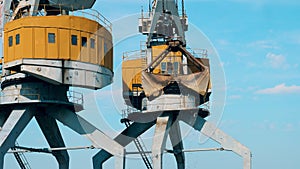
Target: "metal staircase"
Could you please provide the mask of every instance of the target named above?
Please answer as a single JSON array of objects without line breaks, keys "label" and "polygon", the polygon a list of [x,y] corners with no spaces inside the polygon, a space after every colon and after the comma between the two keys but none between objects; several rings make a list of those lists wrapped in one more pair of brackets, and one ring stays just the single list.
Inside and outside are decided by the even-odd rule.
[{"label": "metal staircase", "polygon": [[[31,169],[31,168],[25,156],[22,152],[17,152],[17,149],[14,147],[12,147],[11,150],[14,151],[13,153],[21,169]],[[18,144],[16,141],[15,146],[18,146]]]},{"label": "metal staircase", "polygon": [[[138,138],[134,139],[134,143],[143,160],[144,163],[147,168],[148,169],[153,169],[151,161],[152,161],[151,157],[150,156],[146,154],[145,149],[146,151],[146,148],[141,138],[140,137],[136,137]],[[130,126],[130,121],[127,119],[122,119],[122,122],[124,122],[127,128],[128,127]]]}]

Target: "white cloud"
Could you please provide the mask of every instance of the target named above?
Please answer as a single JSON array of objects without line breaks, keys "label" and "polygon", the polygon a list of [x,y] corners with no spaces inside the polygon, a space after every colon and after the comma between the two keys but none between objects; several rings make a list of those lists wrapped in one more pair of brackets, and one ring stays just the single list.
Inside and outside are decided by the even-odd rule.
[{"label": "white cloud", "polygon": [[260,130],[279,131],[282,132],[291,132],[299,129],[299,128],[296,123],[290,122],[283,122],[273,121],[265,120],[257,123],[254,123],[254,127]]},{"label": "white cloud", "polygon": [[217,40],[217,43],[222,46],[226,46],[230,45],[230,42],[226,40],[222,39],[218,39],[220,40]]},{"label": "white cloud", "polygon": [[243,97],[240,95],[232,95],[228,97],[230,98],[228,99],[234,99],[232,100],[237,99],[241,99]]},{"label": "white cloud", "polygon": [[293,123],[286,123],[283,128],[285,132],[286,131],[292,131],[296,128],[295,127]]},{"label": "white cloud", "polygon": [[286,61],[286,59],[284,55],[279,54],[279,55],[272,53],[268,53],[266,56],[267,61],[266,63],[267,65],[272,67],[273,68],[288,68],[289,66],[289,65]]},{"label": "white cloud", "polygon": [[293,85],[291,86],[287,86],[283,83],[284,84],[280,84],[272,88],[268,88],[256,91],[255,93],[260,94],[285,94],[296,93],[300,93],[300,86]]},{"label": "white cloud", "polygon": [[283,42],[290,44],[299,45],[300,43],[300,30],[293,30],[295,31],[281,32],[277,32],[278,35],[280,35],[279,38],[280,41]]},{"label": "white cloud", "polygon": [[251,62],[247,62],[246,65],[247,67],[252,68],[257,67],[257,63]]},{"label": "white cloud", "polygon": [[290,1],[282,0],[274,0],[276,1],[272,0],[228,0],[228,1],[240,3],[246,3],[259,5],[270,4],[290,4],[292,5],[299,4],[299,1],[295,0],[288,0]]},{"label": "white cloud", "polygon": [[281,48],[277,45],[276,41],[272,40],[259,40],[254,42],[253,42],[248,45],[248,46],[257,48],[268,49],[277,49]]}]

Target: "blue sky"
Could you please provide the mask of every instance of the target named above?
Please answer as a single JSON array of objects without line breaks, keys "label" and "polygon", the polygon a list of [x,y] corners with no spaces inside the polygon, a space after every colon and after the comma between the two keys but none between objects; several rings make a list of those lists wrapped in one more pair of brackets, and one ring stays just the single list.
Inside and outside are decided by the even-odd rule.
[{"label": "blue sky", "polygon": [[[300,2],[295,0],[284,1],[280,0],[225,0],[221,1],[211,0],[186,0],[186,8],[190,23],[207,37],[215,48],[220,58],[220,62],[224,70],[226,83],[226,99],[224,111],[217,112],[220,119],[219,127],[251,149],[253,154],[253,169],[264,169],[268,168],[277,169],[297,169],[300,137],[300,116],[299,112],[300,106],[300,56]],[[147,6],[147,0],[132,0],[126,1],[114,0],[97,1],[94,8],[101,12],[117,26],[113,26],[116,43],[115,50],[115,72],[119,74],[121,57],[123,51],[138,49],[140,40],[146,38],[136,34],[137,30],[135,14],[139,13],[142,5]],[[119,112],[122,106],[113,106],[122,104],[120,97],[120,77],[116,75],[115,83],[111,86],[97,92],[85,91],[87,98],[95,98],[87,101],[86,110],[80,114],[91,121],[112,137],[124,128],[119,122]],[[200,152],[187,155],[187,168],[199,168],[214,169],[219,168],[242,169],[242,159],[232,153],[224,152]],[[43,147],[47,146],[34,121],[25,130],[19,139],[20,144],[25,145]],[[90,157],[97,151],[77,151],[70,152],[72,169],[91,168]],[[56,168],[55,160],[49,155],[29,154],[26,156],[34,168],[40,168],[51,169]],[[188,148],[220,147],[211,141],[199,144],[199,134],[191,129],[183,144]],[[90,145],[87,141],[61,125],[62,130],[67,146],[75,146]],[[171,155],[165,155],[164,168],[173,168],[175,161]],[[135,28],[126,38],[119,35],[120,31],[124,31],[131,23]],[[7,155],[6,168],[17,168],[12,155]],[[134,169],[138,166],[144,167],[139,160],[129,159],[128,168]],[[109,169],[114,164],[112,159],[106,165]],[[125,24],[130,19],[128,26],[119,26],[119,24]],[[145,141],[150,147],[151,139]],[[151,136],[151,130],[146,136]],[[113,96],[106,98],[113,93]],[[221,69],[218,65],[216,69]]]}]

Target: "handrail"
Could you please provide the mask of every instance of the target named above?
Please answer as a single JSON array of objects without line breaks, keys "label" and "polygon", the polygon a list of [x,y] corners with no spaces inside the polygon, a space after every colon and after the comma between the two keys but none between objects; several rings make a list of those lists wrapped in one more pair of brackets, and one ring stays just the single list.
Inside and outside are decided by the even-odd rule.
[{"label": "handrail", "polygon": [[85,104],[84,103],[83,94],[78,92],[69,90],[67,93],[67,95],[69,102],[81,105]]},{"label": "handrail", "polygon": [[[147,51],[145,50],[135,50],[131,51],[123,52],[123,61],[128,60],[144,58],[146,58],[147,54]],[[208,51],[207,49],[195,48],[191,49],[193,48],[186,48],[194,57],[199,58],[207,58],[208,56]]]},{"label": "handrail", "polygon": [[136,50],[132,51],[128,51],[123,53],[123,61],[126,60],[137,59],[142,58],[146,58],[146,51],[144,50]]},{"label": "handrail", "polygon": [[[101,24],[107,29],[111,32],[112,32],[112,23],[104,16],[98,11],[94,9],[90,9],[74,10],[72,6],[70,6],[71,11],[66,12],[62,7],[66,7],[66,5],[60,4],[59,4],[55,6],[48,4],[41,4],[37,5],[30,5],[31,8],[38,9],[36,10],[28,10],[24,12],[28,14],[20,13],[17,12],[19,11],[14,11],[18,13],[15,16],[13,12],[9,12],[10,14],[11,15],[6,15],[8,21],[9,20],[16,18],[29,17],[35,17],[31,15],[33,14],[37,14],[34,16],[46,16],[48,11],[48,13],[51,12],[58,14],[56,16],[63,15],[78,16],[87,18],[95,21]],[[29,4],[26,4],[15,9],[22,9],[29,6]],[[51,9],[46,9],[49,7],[55,7]],[[34,8],[34,6],[36,7],[38,8]]]},{"label": "handrail", "polygon": [[208,50],[207,49],[195,48],[186,48],[194,57],[199,58],[207,58],[208,56]]},{"label": "handrail", "polygon": [[122,112],[122,118],[127,118],[129,114],[131,114],[137,112],[141,112],[141,110],[139,110],[133,107],[127,105],[126,109],[123,109]]},{"label": "handrail", "polygon": [[[112,32],[112,23],[104,16],[99,12],[93,9],[87,9],[83,11],[82,10],[78,11],[72,11],[72,15],[75,16],[79,16],[88,18],[84,15],[86,15],[92,17],[96,18],[95,19],[91,18],[88,19],[91,19],[97,21],[99,23],[103,24],[103,26],[111,32]],[[94,14],[86,11],[88,11],[89,10],[94,12],[97,14]]]},{"label": "handrail", "polygon": [[14,91],[18,90],[18,92],[17,93],[9,94],[4,94],[2,91],[0,94],[0,98],[11,97],[13,96],[16,97],[17,100],[19,100],[21,96],[26,97],[33,97],[33,95],[36,99],[33,100],[40,100],[40,94],[36,93],[25,93],[23,92],[21,95],[21,91],[29,91],[32,90],[33,92],[33,89],[29,88],[24,88],[20,89],[16,88],[18,89],[6,89],[6,91]]},{"label": "handrail", "polygon": [[[18,101],[20,98],[21,97],[27,97],[31,99],[32,100],[41,100],[41,94],[37,93],[34,93],[34,92],[33,88],[20,88],[22,89],[17,88],[17,89],[6,89],[6,91],[11,91],[10,94],[5,94],[2,92],[0,92],[0,98],[11,97],[15,97]],[[84,104],[83,94],[75,91],[68,91],[67,94],[68,101],[75,104],[82,105]],[[55,99],[50,100],[44,99],[41,101],[55,101]],[[12,92],[15,91],[17,90],[17,92]]]},{"label": "handrail", "polygon": [[136,59],[142,58],[146,59],[147,53],[147,51],[146,42],[142,41],[140,41],[140,50],[135,50],[131,51],[123,52],[123,61],[127,60]]}]

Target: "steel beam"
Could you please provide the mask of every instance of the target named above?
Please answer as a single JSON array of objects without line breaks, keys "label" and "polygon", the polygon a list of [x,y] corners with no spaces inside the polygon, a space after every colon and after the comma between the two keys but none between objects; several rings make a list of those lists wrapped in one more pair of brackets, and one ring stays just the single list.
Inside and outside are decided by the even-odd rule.
[{"label": "steel beam", "polygon": [[49,108],[48,114],[59,121],[81,135],[86,137],[92,142],[94,147],[99,149],[103,149],[107,151],[115,156],[115,169],[124,169],[125,167],[125,151],[124,147],[106,135],[100,130],[98,129],[86,120],[76,114],[70,110],[62,108],[58,109],[54,108],[50,109]]},{"label": "steel beam", "polygon": [[199,131],[210,138],[222,145],[222,147],[226,150],[232,151],[243,158],[244,162],[244,169],[251,169],[251,153],[249,149],[236,140],[219,129],[214,125],[208,122],[204,119],[196,114],[185,115],[181,114],[180,113],[179,118],[179,119],[183,121],[194,128],[194,129]]},{"label": "steel beam", "polygon": [[[148,123],[139,123],[135,122],[133,123],[115,138],[114,140],[120,144],[125,147],[126,146],[139,136],[145,132],[149,129],[155,124],[156,120],[153,121]],[[101,169],[103,168],[103,163],[109,159],[111,156],[112,158],[112,154],[111,154],[104,149],[99,152],[93,157],[93,162],[94,168]]]},{"label": "steel beam", "polygon": [[152,152],[153,168],[156,169],[162,169],[162,164],[163,154],[166,144],[167,137],[169,133],[170,127],[172,123],[172,117],[168,116],[164,117],[158,117],[157,119],[155,131],[154,135],[152,148]]},{"label": "steel beam", "polygon": [[17,138],[21,133],[33,117],[33,111],[29,108],[25,109],[17,109],[12,111],[1,129],[0,134],[0,169],[3,169],[4,159],[4,157],[6,153],[9,149],[15,145],[15,142]]},{"label": "steel beam", "polygon": [[[35,116],[37,122],[41,129],[44,135],[45,136],[50,147],[53,148],[66,147],[63,140],[62,136],[58,127],[57,123],[54,118],[50,117],[48,114],[44,113],[41,113]],[[53,155],[56,159],[59,165],[59,169],[69,169],[69,156],[67,151],[66,150],[62,150],[60,151],[56,151],[52,152]]]},{"label": "steel beam", "polygon": [[40,0],[30,0],[30,4],[32,5],[30,9],[30,16],[36,16],[38,12],[38,8],[39,6]]},{"label": "steel beam", "polygon": [[3,11],[1,20],[0,24],[1,22],[1,27],[0,29],[3,30],[4,26],[8,20],[9,16],[10,16],[10,12],[11,4],[12,0],[3,0]]},{"label": "steel beam", "polygon": [[169,136],[173,147],[174,155],[176,159],[177,163],[177,168],[180,169],[185,169],[185,156],[183,151],[182,151],[184,147],[183,148],[183,144],[180,129],[179,121],[175,121],[172,125],[169,132]]},{"label": "steel beam", "polygon": [[0,113],[0,131],[2,127],[9,116],[10,112],[2,111]]},{"label": "steel beam", "polygon": [[216,126],[208,122],[205,122],[205,123],[202,129],[201,128],[201,133],[209,137],[217,142],[222,145],[222,147],[226,150],[230,150],[232,151],[243,158],[244,162],[244,169],[251,169],[251,153],[249,149],[233,138],[225,133],[221,130],[217,128],[216,127]]}]

